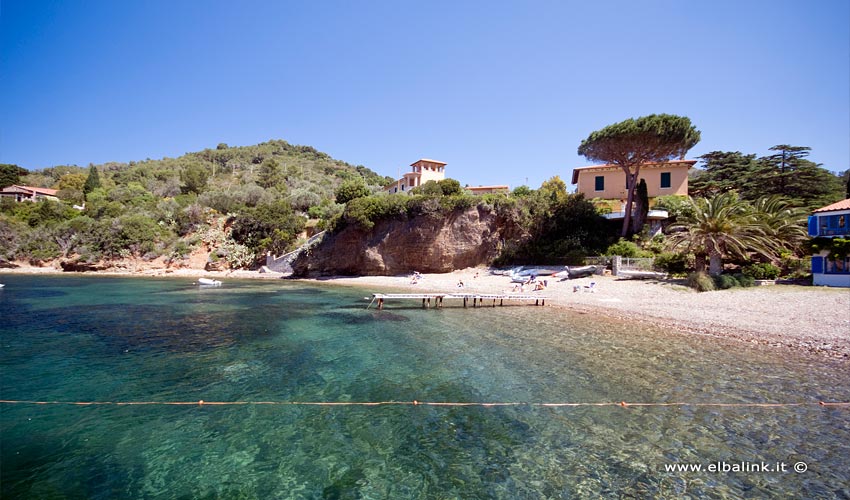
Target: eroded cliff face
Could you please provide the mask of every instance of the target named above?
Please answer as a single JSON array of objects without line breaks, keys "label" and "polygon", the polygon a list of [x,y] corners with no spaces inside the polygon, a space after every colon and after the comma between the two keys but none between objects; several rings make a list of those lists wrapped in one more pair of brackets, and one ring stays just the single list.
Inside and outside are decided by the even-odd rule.
[{"label": "eroded cliff face", "polygon": [[488,207],[478,206],[449,213],[441,216],[425,215],[378,221],[370,231],[358,226],[348,226],[334,234],[327,235],[322,242],[308,253],[301,256],[292,264],[295,276],[360,275],[397,275],[415,271],[434,273],[447,272],[488,263],[498,256],[504,240],[522,238],[522,231],[513,221],[499,216]]}]

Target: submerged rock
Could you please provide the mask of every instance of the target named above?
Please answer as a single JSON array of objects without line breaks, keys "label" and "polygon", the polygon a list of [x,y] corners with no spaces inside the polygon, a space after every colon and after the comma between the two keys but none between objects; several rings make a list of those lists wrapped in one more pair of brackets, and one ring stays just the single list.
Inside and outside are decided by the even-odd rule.
[{"label": "submerged rock", "polygon": [[93,263],[74,259],[72,260],[64,260],[59,263],[64,273],[65,272],[89,272],[102,271],[108,268],[106,264],[99,262]]}]

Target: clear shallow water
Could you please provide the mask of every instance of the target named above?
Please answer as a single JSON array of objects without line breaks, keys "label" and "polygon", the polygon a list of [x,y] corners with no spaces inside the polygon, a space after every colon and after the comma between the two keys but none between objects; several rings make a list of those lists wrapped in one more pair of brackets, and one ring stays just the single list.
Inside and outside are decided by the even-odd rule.
[{"label": "clear shallow water", "polygon": [[[0,304],[0,398],[7,400],[113,401],[341,401],[696,402],[785,402],[850,401],[850,366],[740,343],[642,328],[550,308],[522,307],[426,310],[389,305],[385,311],[364,310],[366,291],[276,282],[228,282],[221,288],[199,289],[186,280],[3,276]],[[665,407],[583,407],[579,408],[382,406],[376,407],[230,406],[41,406],[0,404],[0,495],[4,498],[583,498],[587,497],[850,498],[850,410],[814,406],[773,408]],[[807,473],[665,472],[665,463],[807,462]]]}]

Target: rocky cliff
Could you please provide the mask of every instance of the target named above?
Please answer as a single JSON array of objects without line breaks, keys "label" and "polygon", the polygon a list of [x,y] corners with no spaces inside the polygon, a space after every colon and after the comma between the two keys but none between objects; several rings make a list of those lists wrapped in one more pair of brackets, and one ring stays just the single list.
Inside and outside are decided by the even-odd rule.
[{"label": "rocky cliff", "polygon": [[504,241],[522,237],[522,231],[513,220],[504,218],[488,207],[480,205],[472,208],[455,210],[446,214],[436,215],[403,216],[398,218],[377,221],[372,229],[367,230],[357,225],[349,225],[337,232],[326,235],[323,241],[308,253],[301,256],[292,264],[295,276],[360,275],[396,275],[415,271],[435,273],[446,272],[488,263],[498,256]]}]

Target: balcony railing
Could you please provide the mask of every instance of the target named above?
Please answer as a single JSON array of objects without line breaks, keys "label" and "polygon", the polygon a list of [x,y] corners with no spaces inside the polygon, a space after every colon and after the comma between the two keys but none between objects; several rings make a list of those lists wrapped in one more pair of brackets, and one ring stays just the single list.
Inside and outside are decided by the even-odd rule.
[{"label": "balcony railing", "polygon": [[821,227],[818,231],[817,236],[846,236],[850,235],[850,230],[842,228],[837,228]]}]

